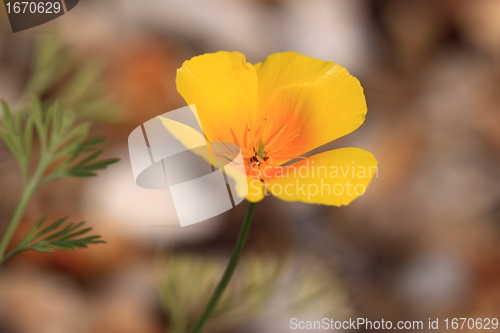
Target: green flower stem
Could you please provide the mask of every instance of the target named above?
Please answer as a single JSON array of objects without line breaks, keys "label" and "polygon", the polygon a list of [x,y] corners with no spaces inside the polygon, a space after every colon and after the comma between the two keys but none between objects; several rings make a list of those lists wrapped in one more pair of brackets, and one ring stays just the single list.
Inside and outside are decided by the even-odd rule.
[{"label": "green flower stem", "polygon": [[248,235],[250,228],[256,204],[257,203],[249,203],[242,227],[232,254],[228,264],[224,273],[209,301],[203,313],[191,333],[201,333],[206,323],[215,309],[232,277],[239,260],[240,256]]},{"label": "green flower stem", "polygon": [[3,262],[4,256],[7,248],[16,230],[30,200],[36,188],[33,182],[30,182],[28,186],[24,189],[20,200],[17,206],[13,216],[5,233],[0,244],[0,264]]},{"label": "green flower stem", "polygon": [[40,183],[41,178],[47,166],[46,160],[43,155],[38,166],[29,182],[24,186],[21,196],[20,200],[15,210],[14,214],[4,235],[0,243],[0,266],[6,258],[5,253],[10,242],[18,226],[21,219],[24,214],[28,204],[34,194]]}]

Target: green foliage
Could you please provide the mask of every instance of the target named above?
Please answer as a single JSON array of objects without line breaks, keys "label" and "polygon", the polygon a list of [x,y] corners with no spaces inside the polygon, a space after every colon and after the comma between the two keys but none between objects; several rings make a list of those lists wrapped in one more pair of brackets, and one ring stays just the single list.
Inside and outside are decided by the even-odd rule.
[{"label": "green foliage", "polygon": [[2,101],[4,117],[0,122],[2,130],[0,134],[10,150],[16,158],[20,166],[25,182],[29,177],[29,169],[32,141],[36,133],[41,149],[39,163],[44,172],[49,166],[58,165],[51,169],[50,173],[41,177],[40,184],[56,179],[71,177],[88,177],[96,175],[95,171],[105,169],[108,165],[116,163],[118,159],[95,160],[101,155],[102,150],[98,150],[97,146],[105,140],[101,138],[86,140],[89,128],[88,123],[78,123],[74,113],[62,110],[60,106],[56,104],[44,110],[41,103],[37,98],[33,97],[27,108],[26,112],[20,112],[13,114],[8,105]]},{"label": "green foliage", "polygon": [[[336,275],[315,258],[307,257],[297,260],[284,259],[278,260],[272,257],[248,256],[242,257],[233,277],[215,310],[204,332],[219,332],[234,331],[257,318],[275,318],[283,315],[300,316],[310,315],[310,309],[315,309],[313,313],[320,318],[331,316],[340,319],[352,316],[352,310],[349,306],[348,296]],[[186,254],[173,254],[159,261],[159,284],[161,300],[164,312],[168,319],[168,331],[174,333],[188,332],[193,321],[198,318],[211,295],[224,268],[224,261],[221,257],[197,256]]]},{"label": "green foliage", "polygon": [[[73,250],[77,247],[85,247],[89,244],[102,243],[99,236],[92,236],[81,238],[74,238],[91,232],[91,228],[81,229],[83,222],[75,225],[70,224],[55,233],[41,239],[40,237],[61,227],[65,219],[60,219],[39,232],[45,220],[41,220],[23,239],[17,247],[3,258],[7,246],[28,203],[35,191],[39,186],[52,180],[71,177],[88,177],[96,175],[95,171],[104,169],[111,164],[116,163],[118,159],[98,159],[102,152],[98,147],[105,140],[101,138],[87,139],[90,124],[78,122],[73,112],[62,109],[57,103],[47,108],[43,107],[41,101],[34,96],[21,112],[13,113],[6,103],[2,102],[3,117],[0,121],[0,136],[16,159],[20,167],[24,184],[21,199],[10,225],[0,245],[0,262],[16,253],[28,250],[35,250],[41,252],[52,252],[56,249]],[[38,138],[40,149],[39,157],[35,169],[31,172],[30,167],[32,160],[32,144]]]},{"label": "green foliage", "polygon": [[[188,255],[179,255],[169,257],[162,263],[161,272],[160,294],[163,307],[169,319],[169,330],[174,333],[189,332],[190,324],[201,314],[206,302],[210,297],[224,268],[224,261],[216,258],[201,258]],[[283,267],[275,262],[266,263],[256,257],[243,258],[232,280],[212,316],[209,329],[214,332],[224,331],[238,323],[244,322],[260,313],[274,295],[276,285],[281,275]]]},{"label": "green foliage", "polygon": [[[88,139],[90,123],[80,121],[80,118],[93,119],[103,118],[108,119],[116,109],[102,93],[103,89],[99,81],[101,71],[99,67],[91,62],[82,64],[72,57],[55,37],[43,35],[37,43],[32,73],[25,92],[18,107],[13,110],[4,102],[0,102],[4,117],[0,116],[0,136],[19,164],[23,182],[21,197],[6,231],[0,241],[0,264],[6,259],[14,254],[28,250],[43,252],[52,252],[57,249],[70,250],[92,244],[103,243],[99,236],[87,236],[91,229],[82,227],[83,223],[63,225],[66,219],[61,219],[42,229],[45,219],[41,219],[35,226],[11,252],[5,255],[7,248],[32,197],[38,187],[53,180],[72,177],[90,177],[96,175],[96,171],[106,169],[109,165],[116,163],[118,159],[98,159],[103,151],[99,148],[105,139],[99,138]],[[33,146],[40,147],[34,150]]]},{"label": "green foliage", "polygon": [[28,233],[20,243],[4,257],[8,258],[13,255],[19,253],[29,250],[34,250],[40,252],[52,253],[56,250],[64,250],[73,251],[77,248],[85,248],[92,244],[105,243],[105,241],[101,240],[101,236],[92,236],[77,238],[90,232],[93,228],[82,228],[84,221],[76,224],[71,223],[62,228],[63,225],[67,218],[62,218],[56,221],[42,229],[47,217],[43,217]]},{"label": "green foliage", "polygon": [[120,110],[112,101],[110,97],[102,94],[105,89],[105,84],[102,79],[102,65],[95,59],[86,58],[84,63],[68,51],[57,37],[47,34],[37,39],[35,46],[35,54],[30,82],[26,91],[43,97],[44,101],[51,103],[56,101],[64,108],[70,108],[79,114],[83,118],[99,120],[112,120],[118,118]]},{"label": "green foliage", "polygon": [[0,135],[3,140],[18,162],[21,168],[23,175],[23,179],[25,179],[28,172],[31,150],[31,145],[34,125],[32,119],[24,123],[23,114],[15,114],[13,115],[8,105],[2,101],[3,119],[0,119]]}]

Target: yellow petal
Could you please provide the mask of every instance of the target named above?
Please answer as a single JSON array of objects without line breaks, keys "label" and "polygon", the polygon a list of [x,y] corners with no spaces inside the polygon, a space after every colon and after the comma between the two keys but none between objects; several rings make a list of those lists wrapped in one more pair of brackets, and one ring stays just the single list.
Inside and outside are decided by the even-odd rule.
[{"label": "yellow petal", "polygon": [[273,177],[267,181],[266,190],[283,200],[339,206],[347,205],[365,192],[372,178],[376,174],[378,162],[372,154],[366,150],[355,148],[342,148],[321,153],[274,171]]},{"label": "yellow petal", "polygon": [[248,193],[246,199],[251,202],[256,202],[260,201],[265,197],[264,184],[260,181],[251,177],[247,177],[248,183]]},{"label": "yellow petal", "polygon": [[257,71],[259,83],[259,97],[257,111],[257,119],[263,123],[263,139],[266,150],[270,156],[274,155],[277,163],[281,163],[332,141],[353,131],[363,123],[367,109],[362,87],[357,79],[348,73],[346,69],[333,62],[328,62],[308,57],[295,52],[287,52],[274,54],[266,58],[264,62],[254,65]]},{"label": "yellow petal", "polygon": [[244,55],[237,52],[218,52],[194,57],[183,64],[177,71],[176,83],[178,91],[189,105],[195,104],[202,128],[208,140],[212,142],[232,142],[240,146],[244,145],[245,135],[249,127],[253,127],[257,101],[257,74],[252,64],[247,63]]},{"label": "yellow petal", "polygon": [[172,136],[184,145],[187,149],[191,149],[206,145],[207,143],[205,137],[199,132],[195,129],[191,127],[180,122],[175,121],[161,116],[156,116],[161,121],[163,125],[169,132]]}]

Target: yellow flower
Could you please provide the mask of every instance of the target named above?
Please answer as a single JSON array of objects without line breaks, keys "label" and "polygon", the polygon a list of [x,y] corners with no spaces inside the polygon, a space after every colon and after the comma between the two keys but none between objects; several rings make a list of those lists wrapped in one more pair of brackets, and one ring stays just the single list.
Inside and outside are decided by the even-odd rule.
[{"label": "yellow flower", "polygon": [[231,142],[240,146],[245,162],[249,188],[247,199],[252,202],[261,201],[267,191],[284,200],[340,206],[346,205],[363,193],[376,172],[377,160],[370,152],[356,148],[345,148],[328,151],[304,158],[304,154],[353,131],[364,122],[367,109],[362,88],[358,80],[348,73],[346,69],[333,62],[328,62],[312,58],[293,52],[279,53],[268,56],[263,62],[253,65],[247,62],[243,54],[236,52],[219,52],[197,56],[187,61],[177,71],[176,85],[178,91],[189,105],[195,104],[200,122],[208,142]]}]

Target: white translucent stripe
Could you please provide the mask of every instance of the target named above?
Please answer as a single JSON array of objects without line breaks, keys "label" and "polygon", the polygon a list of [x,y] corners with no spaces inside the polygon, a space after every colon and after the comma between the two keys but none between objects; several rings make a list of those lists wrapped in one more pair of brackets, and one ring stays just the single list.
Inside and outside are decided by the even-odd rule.
[{"label": "white translucent stripe", "polygon": [[138,186],[149,189],[164,189],[168,185],[181,226],[184,226],[200,222],[223,213],[233,207],[231,200],[237,205],[244,200],[248,191],[244,163],[240,147],[232,143],[210,143],[210,150],[194,113],[197,109],[193,106],[168,112],[144,123],[145,137],[141,127],[137,127],[129,136],[129,151],[134,178]]},{"label": "white translucent stripe", "polygon": [[232,204],[227,189],[221,169],[209,174],[187,182],[172,186],[170,186],[170,189],[176,210],[181,226],[185,226],[200,222],[220,214],[232,208]]}]

